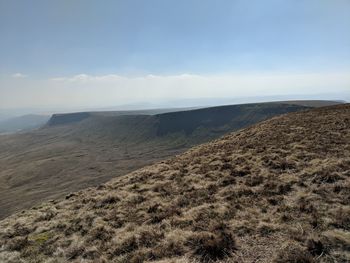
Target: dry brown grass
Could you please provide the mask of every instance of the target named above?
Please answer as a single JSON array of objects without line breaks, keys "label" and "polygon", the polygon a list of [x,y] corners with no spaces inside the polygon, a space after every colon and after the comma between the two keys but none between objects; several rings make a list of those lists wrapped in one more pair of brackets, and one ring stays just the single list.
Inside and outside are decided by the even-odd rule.
[{"label": "dry brown grass", "polygon": [[0,262],[175,262],[179,263],[218,262],[350,262],[350,254],[350,105],[342,105],[281,116],[192,149],[186,153],[113,180],[96,188],[89,188],[67,196],[64,200],[48,202],[29,210],[14,215],[0,222]]}]

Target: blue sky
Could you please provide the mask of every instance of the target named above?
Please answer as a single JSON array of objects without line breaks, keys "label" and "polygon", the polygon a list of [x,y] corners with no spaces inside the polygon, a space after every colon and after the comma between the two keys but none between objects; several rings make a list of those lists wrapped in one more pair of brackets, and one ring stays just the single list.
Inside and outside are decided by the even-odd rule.
[{"label": "blue sky", "polygon": [[[290,74],[292,82],[295,76],[300,74],[319,75],[340,74],[344,77],[338,91],[344,91],[350,84],[346,76],[350,71],[350,0],[249,0],[137,0],[123,0],[106,1],[76,0],[38,1],[0,0],[0,92],[6,95],[6,103],[0,100],[6,107],[15,106],[15,101],[9,103],[14,95],[7,89],[11,89],[26,97],[31,93],[32,102],[24,99],[20,102],[27,106],[32,105],[41,106],[42,97],[36,99],[36,94],[49,91],[61,93],[59,86],[50,84],[50,80],[59,78],[67,80],[76,76],[86,75],[85,83],[95,77],[112,75],[130,78],[146,77],[150,75],[161,76],[180,76],[185,74],[205,77],[212,76],[263,75],[272,76]],[[115,93],[125,92],[135,87],[127,84],[114,83]],[[87,85],[87,92],[98,93],[97,87],[102,83],[95,83],[95,91],[92,84]],[[235,90],[243,89],[234,85],[232,81],[232,91],[228,96],[235,96]],[[80,101],[81,105],[94,105],[90,98],[84,102]],[[197,93],[193,92],[191,96],[201,96],[200,87],[196,87]],[[287,91],[282,89],[280,93],[291,93],[293,87],[289,86]],[[115,104],[122,103],[116,94],[115,101],[108,101]],[[217,87],[213,87],[205,96],[211,96]],[[337,89],[340,84],[335,83],[330,89]],[[253,94],[257,86],[248,94],[239,94],[243,96]],[[315,93],[319,87],[310,85]],[[175,84],[163,88],[171,90]],[[123,94],[124,101],[131,102]],[[100,106],[102,99],[94,104]],[[57,101],[52,104],[65,105]],[[146,88],[152,91],[152,87],[144,86]],[[33,88],[40,86],[43,90]],[[173,95],[170,90],[168,98]],[[70,94],[62,94],[63,98]]]}]

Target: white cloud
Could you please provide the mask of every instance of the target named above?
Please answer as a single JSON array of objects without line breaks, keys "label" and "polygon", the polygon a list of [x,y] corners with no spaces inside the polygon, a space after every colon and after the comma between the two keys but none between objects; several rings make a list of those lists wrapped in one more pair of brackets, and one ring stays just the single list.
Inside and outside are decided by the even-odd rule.
[{"label": "white cloud", "polygon": [[10,76],[13,78],[24,78],[28,76],[29,75],[27,75],[20,73],[15,73]]},{"label": "white cloud", "polygon": [[127,77],[115,74],[103,75],[98,75],[80,74],[69,77],[52,78],[49,82],[59,82],[60,87],[85,88],[99,92],[110,90],[111,95],[116,94],[121,97],[136,97],[140,92],[151,98],[167,96],[170,97],[203,97],[252,96],[282,94],[294,94],[332,92],[335,90],[346,90],[350,85],[350,74],[341,72],[339,73],[278,73],[250,74],[236,74],[202,75],[189,74],[171,75],[150,75],[134,77]]},{"label": "white cloud", "polygon": [[80,74],[73,76],[67,76],[45,79],[26,78],[24,84],[10,79],[6,81],[0,79],[0,105],[11,107],[16,106],[26,107],[33,106],[51,106],[68,107],[73,105],[79,107],[119,105],[132,103],[201,98],[230,98],[284,95],[293,95],[333,93],[349,93],[350,81],[350,72],[326,73],[286,73],[270,72],[262,74],[230,74],[206,75],[184,74],[163,76],[159,75],[149,75],[133,77],[122,76],[117,74],[99,75]]}]

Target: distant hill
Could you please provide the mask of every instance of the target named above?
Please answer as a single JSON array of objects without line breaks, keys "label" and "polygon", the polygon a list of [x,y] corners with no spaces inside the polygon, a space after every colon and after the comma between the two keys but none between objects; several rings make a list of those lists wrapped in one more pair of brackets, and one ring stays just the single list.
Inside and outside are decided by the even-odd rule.
[{"label": "distant hill", "polygon": [[[192,116],[189,118],[196,119],[196,124],[202,120],[200,114],[206,114],[208,113],[215,117],[215,111],[221,111],[219,118],[230,118],[231,114],[225,117],[225,110],[230,111],[230,107],[234,105],[223,105],[224,106],[210,107],[184,108],[155,109],[143,110],[117,111],[103,111],[81,112],[69,113],[57,114],[53,114],[47,124],[48,126],[52,126],[68,124],[79,122],[87,118],[95,116],[107,116],[112,117],[124,115],[154,115],[166,113],[171,114],[167,116],[177,116],[169,113],[178,112],[183,112]],[[341,104],[346,102],[338,101],[316,100],[296,100],[292,101],[286,101],[274,102],[272,103],[295,105],[307,107],[319,107],[335,105]],[[271,102],[263,102],[261,103],[251,103],[254,105],[260,105],[265,103],[269,104]],[[238,108],[242,105],[250,105],[248,104],[238,104],[233,106]],[[200,109],[208,108],[203,113]],[[167,115],[164,115],[163,121]],[[192,111],[194,110],[199,110],[201,111]],[[186,120],[190,120],[187,117]],[[238,114],[240,112],[235,112]],[[199,117],[199,120],[196,118]]]},{"label": "distant hill", "polygon": [[[197,146],[180,155],[119,177],[118,170],[109,171],[117,177],[107,183],[66,195],[63,199],[46,202],[0,221],[0,262],[53,262],[179,262],[183,263],[220,262],[268,262],[275,263],[294,262],[303,263],[350,262],[350,158],[350,105],[346,104],[290,113],[270,119],[236,132],[230,133],[214,141]],[[207,119],[197,111],[191,114],[199,115],[207,129],[211,129],[217,124],[222,125],[221,119],[214,121],[213,116],[219,116],[225,108],[211,111]],[[243,106],[252,111],[248,116],[253,117],[261,111],[270,114],[269,106],[281,111],[285,110],[283,104]],[[187,114],[179,113],[165,116],[167,122],[170,118],[180,125]],[[165,137],[179,130],[176,125],[161,134]],[[186,123],[183,134],[194,133],[193,126]],[[133,121],[144,127],[138,116]],[[67,157],[67,162],[74,161],[72,157]],[[125,117],[121,123],[131,121]]]},{"label": "distant hill", "polygon": [[22,131],[28,131],[34,129],[36,129],[46,124],[47,121],[49,120],[50,116],[44,115],[37,115],[32,114],[28,115],[25,115],[4,120],[0,121],[0,133],[12,133]]},{"label": "distant hill", "polygon": [[[175,134],[185,137],[202,136],[206,137],[217,136],[216,134],[223,134],[233,129],[237,129],[257,122],[275,115],[301,110],[307,110],[309,107],[302,106],[284,103],[255,103],[251,104],[231,105],[165,113],[152,115],[145,112],[131,112],[132,114],[128,112],[87,112],[63,114],[54,114],[48,122],[47,127],[64,126],[62,125],[74,124],[74,126],[66,126],[71,132],[80,134],[89,133],[89,136],[105,134],[110,136],[114,140],[123,136],[129,137],[130,144],[135,140],[152,139],[159,139],[171,134]],[[200,132],[204,133],[201,136]]]}]

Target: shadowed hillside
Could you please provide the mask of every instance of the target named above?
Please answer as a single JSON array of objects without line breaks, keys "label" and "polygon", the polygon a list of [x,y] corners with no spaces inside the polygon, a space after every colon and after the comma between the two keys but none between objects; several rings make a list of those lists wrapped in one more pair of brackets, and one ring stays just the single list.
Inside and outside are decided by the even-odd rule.
[{"label": "shadowed hillside", "polygon": [[296,105],[311,107],[322,107],[336,105],[343,104],[347,102],[343,100],[334,101],[320,100],[290,100],[288,101],[282,101],[279,103],[286,103]]},{"label": "shadowed hillside", "polygon": [[350,262],[350,231],[350,104],[287,114],[225,136],[212,142],[195,147],[183,154],[114,179],[106,184],[67,195],[64,200],[47,202],[27,211],[11,216],[0,222],[0,262],[19,262],[21,258],[26,262],[105,262],[267,262]]},{"label": "shadowed hillside", "polygon": [[283,113],[307,109],[301,106],[273,103],[265,103],[217,107],[197,110],[155,115],[124,115],[120,113],[90,113],[57,115],[53,116],[45,128],[29,133],[5,136],[0,136],[0,189],[1,193],[0,204],[0,219],[20,209],[28,208],[44,200],[61,197],[70,192],[105,182],[113,177],[125,174],[131,171],[181,152],[196,144],[203,143],[227,133]]},{"label": "shadowed hillside", "polygon": [[91,116],[91,114],[87,112],[80,112],[82,113],[55,114],[51,117],[47,124],[48,126],[65,125],[67,124],[79,122]]},{"label": "shadowed hillside", "polygon": [[291,104],[269,103],[260,103],[256,104],[248,104],[224,106],[201,109],[196,110],[162,114],[157,116],[159,120],[159,124],[157,128],[157,135],[163,136],[170,133],[183,132],[187,135],[192,134],[196,129],[200,128],[209,129],[213,132],[217,131],[219,133],[226,127],[231,127],[240,128],[257,122],[277,114],[283,114],[300,110],[300,106]]},{"label": "shadowed hillside", "polygon": [[[187,110],[191,110],[193,108],[161,108],[159,109],[138,110],[118,111],[101,111],[83,112],[67,113],[57,114],[53,114],[49,121],[47,123],[47,127],[50,127],[60,125],[66,125],[79,122],[90,117],[97,117],[95,116],[104,117],[112,117],[130,115],[153,115],[165,113],[183,111]],[[306,104],[302,106],[307,106]]]}]

